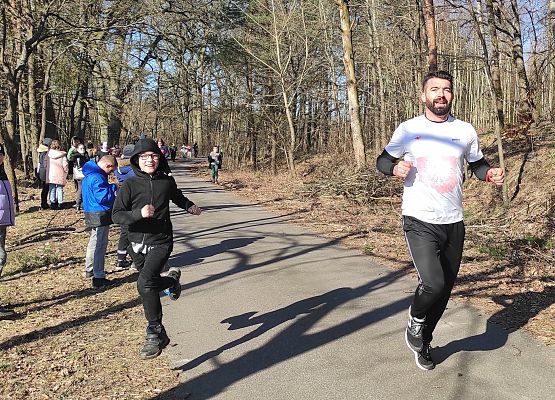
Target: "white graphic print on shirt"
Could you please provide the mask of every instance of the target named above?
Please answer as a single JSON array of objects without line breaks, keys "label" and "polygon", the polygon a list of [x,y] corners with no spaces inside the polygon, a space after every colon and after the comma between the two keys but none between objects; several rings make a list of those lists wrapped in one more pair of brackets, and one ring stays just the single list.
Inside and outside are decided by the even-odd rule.
[{"label": "white graphic print on shirt", "polygon": [[426,222],[440,224],[457,222],[463,220],[462,197],[462,185],[464,177],[464,161],[471,162],[477,161],[483,157],[479,145],[477,134],[472,126],[451,116],[446,122],[438,123],[430,121],[423,116],[419,116],[403,123],[397,128],[385,150],[395,158],[403,158],[407,161],[413,161],[413,167],[405,180],[402,209],[403,215],[412,216]]}]

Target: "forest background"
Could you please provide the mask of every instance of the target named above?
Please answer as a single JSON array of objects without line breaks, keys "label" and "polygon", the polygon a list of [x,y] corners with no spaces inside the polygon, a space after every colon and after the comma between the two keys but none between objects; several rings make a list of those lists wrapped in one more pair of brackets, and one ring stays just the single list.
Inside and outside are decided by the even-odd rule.
[{"label": "forest background", "polygon": [[[555,0],[350,0],[118,0],[2,0],[0,7],[0,134],[7,151],[5,169],[15,191],[16,207],[33,198],[30,187],[38,160],[36,149],[44,137],[58,138],[67,150],[73,135],[97,145],[122,146],[141,134],[162,138],[169,144],[198,144],[204,157],[216,143],[224,152],[224,186],[280,208],[294,208],[306,214],[305,220],[330,235],[354,234],[351,244],[393,266],[408,260],[397,237],[401,187],[398,181],[382,177],[374,168],[375,159],[399,123],[423,112],[419,97],[422,75],[433,69],[448,69],[455,77],[454,115],[475,125],[488,160],[507,169],[506,185],[500,191],[468,178],[465,184],[468,237],[459,296],[482,300],[481,306],[499,314],[499,320],[510,329],[526,328],[550,345],[555,342],[555,250],[554,245],[555,179]],[[329,221],[330,210],[349,229]],[[32,234],[22,225],[20,235]],[[29,212],[29,202],[21,210]]]}]

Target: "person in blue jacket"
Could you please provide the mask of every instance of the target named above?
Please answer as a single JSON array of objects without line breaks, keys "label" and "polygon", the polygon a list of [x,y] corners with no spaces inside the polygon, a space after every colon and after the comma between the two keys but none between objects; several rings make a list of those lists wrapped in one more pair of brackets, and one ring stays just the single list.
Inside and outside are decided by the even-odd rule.
[{"label": "person in blue jacket", "polygon": [[116,191],[117,185],[108,183],[108,175],[112,173],[117,167],[117,162],[115,157],[111,155],[106,155],[101,157],[97,163],[93,160],[87,161],[83,167],[84,178],[82,184],[82,196],[86,227],[91,228],[91,232],[86,253],[85,277],[92,277],[92,287],[96,289],[102,288],[113,284],[110,280],[106,279],[105,268],[105,258],[108,240],[109,227],[112,223],[111,213],[116,196]]},{"label": "person in blue jacket", "polygon": [[[118,161],[118,166],[114,173],[118,181],[118,186],[121,186],[128,178],[136,176],[130,163],[130,159],[134,150],[134,144],[129,144],[123,147],[121,158]],[[120,235],[118,243],[117,256],[115,271],[122,271],[135,266],[127,258],[128,253],[127,249],[129,245],[128,234],[128,225],[120,225]]]},{"label": "person in blue jacket", "polygon": [[[5,246],[7,227],[15,225],[15,217],[14,204],[12,190],[10,183],[5,172],[3,163],[5,155],[4,147],[0,143],[0,224],[0,276],[6,263],[7,257]],[[0,319],[10,318],[15,316],[15,312],[9,308],[5,308],[0,305]]]}]

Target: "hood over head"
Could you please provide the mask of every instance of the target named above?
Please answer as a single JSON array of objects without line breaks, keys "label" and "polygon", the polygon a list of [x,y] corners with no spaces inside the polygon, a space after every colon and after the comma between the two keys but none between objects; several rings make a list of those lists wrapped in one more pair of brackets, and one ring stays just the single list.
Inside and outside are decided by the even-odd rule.
[{"label": "hood over head", "polygon": [[149,138],[144,138],[138,140],[134,147],[133,152],[131,156],[131,164],[136,174],[145,174],[140,170],[138,157],[139,158],[139,154],[149,151],[159,155],[159,164],[156,172],[162,172],[169,171],[169,166],[166,160],[157,144],[153,139]]}]

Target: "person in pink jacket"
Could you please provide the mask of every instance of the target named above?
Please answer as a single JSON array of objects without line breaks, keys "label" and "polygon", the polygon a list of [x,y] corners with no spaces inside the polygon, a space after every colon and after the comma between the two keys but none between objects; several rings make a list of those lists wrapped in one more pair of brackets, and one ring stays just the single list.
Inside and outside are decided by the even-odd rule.
[{"label": "person in pink jacket", "polygon": [[61,150],[60,145],[58,140],[53,140],[50,146],[50,149],[47,155],[46,166],[46,176],[49,189],[50,209],[60,209],[63,202],[64,190],[67,180],[66,180],[68,172],[68,161],[66,157],[66,152]]}]

